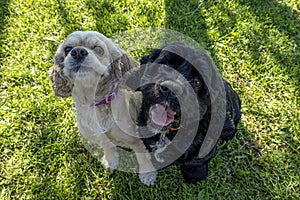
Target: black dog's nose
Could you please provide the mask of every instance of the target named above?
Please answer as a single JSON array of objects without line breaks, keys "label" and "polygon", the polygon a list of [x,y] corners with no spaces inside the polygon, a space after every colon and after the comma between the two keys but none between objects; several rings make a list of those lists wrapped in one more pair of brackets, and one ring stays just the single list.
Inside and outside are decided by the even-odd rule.
[{"label": "black dog's nose", "polygon": [[171,92],[167,87],[163,86],[160,85],[159,88],[160,93],[164,96],[169,96],[170,92]]},{"label": "black dog's nose", "polygon": [[159,86],[157,89],[161,95],[167,98],[171,99],[175,99],[180,96],[182,95],[183,91],[183,86],[180,84],[175,81],[177,80],[166,80],[156,85]]},{"label": "black dog's nose", "polygon": [[71,51],[71,55],[74,59],[78,60],[83,59],[88,55],[88,51],[84,48],[77,47],[79,48],[75,48]]},{"label": "black dog's nose", "polygon": [[168,87],[160,85],[160,86],[159,90],[161,95],[165,97],[173,99],[177,97],[175,95]]}]

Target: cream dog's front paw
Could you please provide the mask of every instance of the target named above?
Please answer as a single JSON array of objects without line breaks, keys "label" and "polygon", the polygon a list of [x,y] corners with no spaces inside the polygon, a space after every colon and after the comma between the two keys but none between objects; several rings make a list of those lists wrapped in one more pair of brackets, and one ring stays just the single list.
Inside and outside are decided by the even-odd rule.
[{"label": "cream dog's front paw", "polygon": [[139,177],[142,183],[148,186],[150,186],[154,185],[154,183],[157,177],[157,171],[150,171],[152,172],[147,172],[139,173]]},{"label": "cream dog's front paw", "polygon": [[116,151],[114,154],[114,155],[107,156],[105,155],[102,157],[101,162],[103,166],[107,171],[112,172],[118,168],[119,162],[119,155]]}]

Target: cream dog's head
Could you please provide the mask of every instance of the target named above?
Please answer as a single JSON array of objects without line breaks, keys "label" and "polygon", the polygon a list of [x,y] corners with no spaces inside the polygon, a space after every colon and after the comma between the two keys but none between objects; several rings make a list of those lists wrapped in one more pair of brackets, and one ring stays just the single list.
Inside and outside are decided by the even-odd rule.
[{"label": "cream dog's head", "polygon": [[53,87],[56,96],[65,97],[71,96],[74,84],[78,83],[86,86],[93,85],[102,78],[112,75],[117,79],[121,77],[124,73],[137,63],[131,58],[113,42],[110,39],[99,33],[94,31],[77,31],[70,34],[64,42],[57,49],[54,59],[54,66],[50,68],[49,73],[50,78],[53,83]]}]

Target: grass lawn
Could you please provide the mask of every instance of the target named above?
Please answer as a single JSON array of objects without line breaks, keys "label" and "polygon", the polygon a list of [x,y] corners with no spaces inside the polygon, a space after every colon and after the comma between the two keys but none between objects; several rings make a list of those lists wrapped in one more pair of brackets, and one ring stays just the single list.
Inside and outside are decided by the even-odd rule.
[{"label": "grass lawn", "polygon": [[[300,5],[298,0],[234,0],[214,1],[192,0],[188,2],[180,0],[126,0],[63,0],[0,0],[0,146],[0,199],[144,199],[300,199],[300,48]],[[112,174],[104,171],[99,161],[91,156],[83,147],[76,127],[72,99],[55,98],[47,73],[53,62],[53,56],[58,45],[70,33],[76,30],[96,30],[110,37],[119,32],[133,29],[139,27],[160,27],[178,31],[194,39],[210,52],[223,77],[231,83],[242,99],[243,105],[243,117],[236,137],[229,143],[220,143],[216,157],[210,163],[210,171],[207,179],[196,185],[185,184],[177,167],[171,167],[160,171],[155,187],[147,187],[140,183],[137,175],[118,171]]]}]

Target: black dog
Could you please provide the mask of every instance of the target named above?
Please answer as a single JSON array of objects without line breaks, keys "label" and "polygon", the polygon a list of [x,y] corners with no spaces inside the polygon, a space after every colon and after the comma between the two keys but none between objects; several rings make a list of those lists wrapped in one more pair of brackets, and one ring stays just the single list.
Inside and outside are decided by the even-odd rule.
[{"label": "black dog", "polygon": [[[156,80],[152,83],[145,84],[139,88],[143,95],[142,109],[138,117],[138,121],[139,131],[147,148],[153,155],[153,161],[158,168],[161,165],[180,164],[182,174],[187,183],[195,183],[206,178],[208,174],[208,163],[214,156],[216,149],[216,145],[207,153],[205,157],[199,158],[198,154],[207,133],[212,114],[211,112],[212,108],[210,91],[203,77],[193,65],[187,60],[185,56],[189,57],[191,51],[198,57],[204,57],[203,60],[207,62],[211,62],[210,58],[204,53],[197,54],[195,49],[191,47],[177,43],[164,46],[159,49],[154,49],[151,54],[143,57],[141,61],[142,66],[146,65],[149,70],[156,68],[159,70],[163,68],[175,70],[183,76],[191,87],[194,94],[198,102],[198,108],[188,112],[196,111],[200,117],[197,121],[197,126],[191,125],[187,125],[190,130],[196,127],[195,134],[192,139],[191,143],[174,162],[168,163],[164,162],[172,156],[172,152],[176,151],[176,147],[172,148],[168,151],[168,147],[174,142],[176,136],[187,133],[180,133],[182,126],[182,105],[179,100],[178,94],[182,94],[184,100],[189,101],[190,94],[184,93],[187,89],[180,79],[172,80],[163,77]],[[237,130],[237,126],[241,117],[241,103],[237,94],[225,80],[220,80],[223,82],[226,94],[226,117],[220,138],[227,141],[233,138]],[[181,145],[188,136],[186,134],[175,146]],[[166,76],[172,76],[172,73],[166,73]],[[160,72],[157,72],[158,77]]]}]

